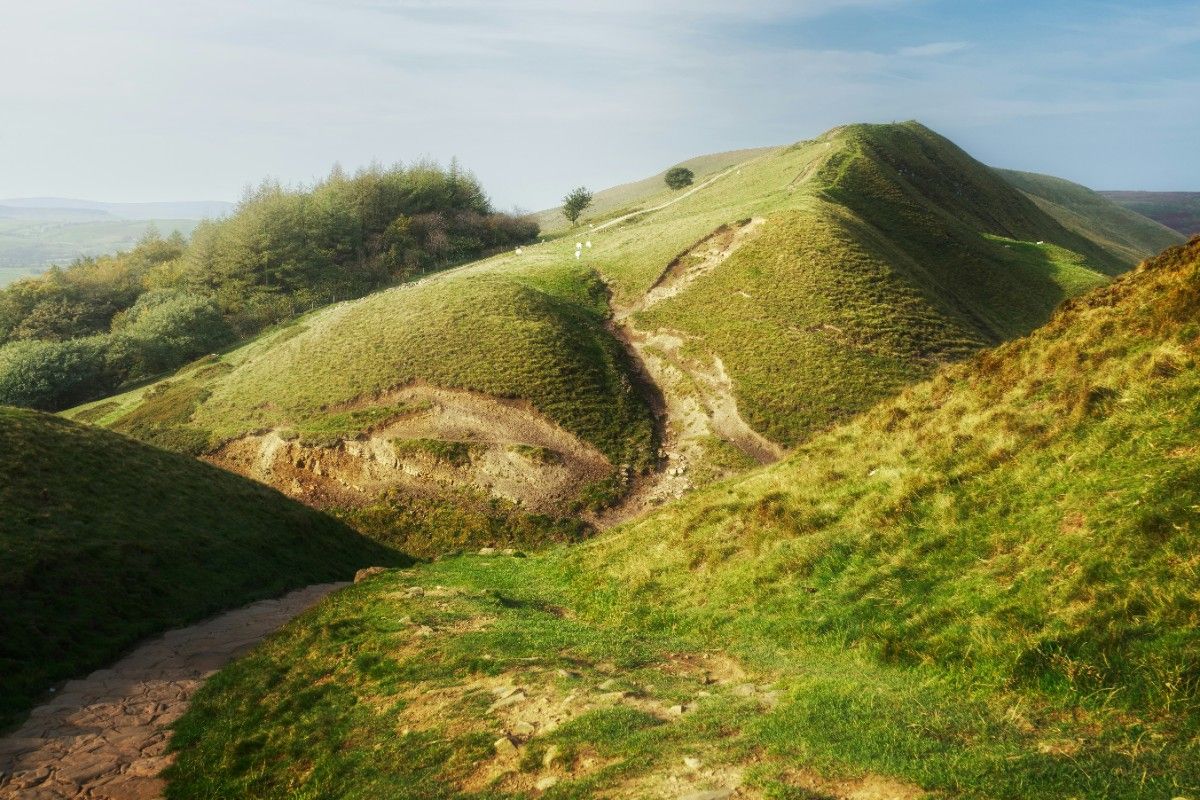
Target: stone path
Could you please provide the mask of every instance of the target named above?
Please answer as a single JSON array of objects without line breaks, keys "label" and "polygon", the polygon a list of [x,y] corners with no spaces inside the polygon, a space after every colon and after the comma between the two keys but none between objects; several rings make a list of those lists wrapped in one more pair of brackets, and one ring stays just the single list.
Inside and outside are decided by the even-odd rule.
[{"label": "stone path", "polygon": [[165,752],[171,724],[183,714],[192,695],[210,675],[344,583],[311,585],[278,599],[261,601],[185,628],[171,631],[142,645],[112,666],[66,684],[52,701],[33,710],[27,722],[11,735],[0,739],[0,798],[29,800],[84,798],[91,800],[141,800],[160,797],[165,783],[157,776],[172,760]]}]

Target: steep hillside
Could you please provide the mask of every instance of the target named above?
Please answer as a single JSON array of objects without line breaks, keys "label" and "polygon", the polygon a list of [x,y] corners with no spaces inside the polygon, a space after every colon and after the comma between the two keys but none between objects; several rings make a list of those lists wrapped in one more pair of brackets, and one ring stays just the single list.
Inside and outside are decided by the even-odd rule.
[{"label": "steep hillside", "polygon": [[1129,191],[1105,191],[1100,194],[1114,203],[1158,222],[1184,235],[1200,235],[1200,192],[1151,192]]},{"label": "steep hillside", "polygon": [[[158,444],[191,453],[267,482],[307,502],[326,508],[354,508],[354,520],[377,532],[387,506],[404,514],[382,534],[416,553],[428,550],[411,531],[411,504],[451,500],[451,505],[513,515],[514,537],[529,545],[551,535],[542,523],[531,524],[521,514],[560,517],[611,500],[624,491],[628,476],[653,464],[655,431],[648,407],[632,382],[625,353],[604,327],[606,310],[603,286],[591,271],[558,261],[547,268],[504,272],[507,257],[493,260],[493,270],[460,271],[319,311],[251,344],[206,361],[165,382],[85,408],[74,417],[108,425]],[[446,517],[430,506],[437,528],[476,527],[485,544],[497,535],[490,526]],[[463,543],[449,530],[437,532],[441,548]],[[397,501],[371,511],[377,500],[398,492]],[[573,524],[553,535],[574,535]]]},{"label": "steep hillside", "polygon": [[1016,187],[1067,228],[1125,253],[1130,257],[1137,258],[1148,252],[1158,252],[1168,247],[1182,243],[1186,237],[1149,217],[1114,202],[1103,194],[1062,179],[1039,174],[1006,170],[996,170],[1001,177]]},{"label": "steep hillside", "polygon": [[[316,314],[159,385],[73,412],[75,416],[206,457],[325,508],[368,508],[391,489],[429,504],[448,498],[482,512],[494,500],[528,543],[577,535],[578,527],[552,532],[526,515],[563,519],[581,513],[602,527],[778,456],[791,447],[954,360],[1033,329],[1064,299],[1103,283],[1135,262],[1129,246],[1089,236],[1101,223],[1073,231],[950,142],[914,122],[900,125],[843,127],[797,145],[751,153],[698,180],[692,189],[648,198],[573,229],[573,235],[513,251]],[[404,505],[396,498],[369,512],[373,527]],[[412,548],[420,538],[392,525],[387,536]],[[491,528],[470,523],[479,533],[461,542],[497,539]]]},{"label": "steep hillside", "polygon": [[242,604],[311,583],[352,577],[356,568],[373,563],[396,563],[399,558],[336,522],[259,485],[188,458],[163,452],[109,432],[34,412],[0,407],[0,630],[0,729],[5,727],[53,682],[102,666],[140,638]]},{"label": "steep hillside", "polygon": [[546,792],[547,796],[794,797],[1134,798],[1191,796],[1200,790],[1200,560],[1200,243],[1199,239],[1148,262],[1135,273],[1068,303],[1042,330],[939,373],[853,421],[801,445],[785,462],[709,489],[585,545],[528,559],[475,555],[383,575],[338,597],[209,684],[178,728],[170,797],[403,795],[484,797]]}]

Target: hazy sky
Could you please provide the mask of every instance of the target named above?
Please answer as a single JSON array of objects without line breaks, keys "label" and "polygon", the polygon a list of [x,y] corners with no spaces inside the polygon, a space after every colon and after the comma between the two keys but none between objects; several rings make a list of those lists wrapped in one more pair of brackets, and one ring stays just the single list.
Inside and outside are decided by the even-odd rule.
[{"label": "hazy sky", "polygon": [[1200,2],[1078,2],[1019,0],[641,0],[448,0],[0,0],[0,196],[57,195],[119,201],[238,198],[243,187],[266,176],[306,183],[332,166],[456,156],[480,178],[500,208],[553,206],[565,191],[580,183],[599,188],[650,174],[693,154],[806,139],[842,122],[920,119],[991,164],[1054,173],[1099,188],[1200,189]]}]

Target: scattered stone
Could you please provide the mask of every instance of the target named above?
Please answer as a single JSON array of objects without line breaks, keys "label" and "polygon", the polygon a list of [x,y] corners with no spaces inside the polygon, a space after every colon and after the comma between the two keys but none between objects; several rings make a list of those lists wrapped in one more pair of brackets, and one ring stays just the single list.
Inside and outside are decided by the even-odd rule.
[{"label": "scattered stone", "polygon": [[597,695],[596,700],[601,703],[610,704],[614,704],[625,698],[630,697],[631,693],[627,691],[618,690]]},{"label": "scattered stone", "polygon": [[355,573],[354,579],[354,583],[359,583],[375,575],[385,572],[387,568],[380,566],[373,566],[360,569]]},{"label": "scattered stone", "polygon": [[683,759],[683,763],[690,769],[699,769],[702,765],[701,759],[693,756],[685,756]]},{"label": "scattered stone", "polygon": [[491,712],[512,706],[525,701],[527,699],[524,692],[518,691],[494,702],[489,708]]},{"label": "scattered stone", "polygon": [[416,632],[417,636],[424,638],[431,637],[434,633],[434,629],[431,627],[426,625],[422,625],[418,627]]},{"label": "scattered stone", "polygon": [[411,586],[405,591],[406,597],[413,598],[423,597],[426,591],[420,586]]},{"label": "scattered stone", "polygon": [[494,742],[494,748],[498,756],[505,757],[515,755],[517,749],[513,741],[505,735]]},{"label": "scattered stone", "polygon": [[733,794],[733,789],[718,789],[716,790],[711,790],[695,792],[685,795],[679,800],[728,800]]},{"label": "scattered stone", "polygon": [[555,764],[561,762],[562,758],[560,749],[557,744],[552,744],[545,750],[542,761],[543,767],[549,768]]},{"label": "scattered stone", "polygon": [[512,733],[524,737],[529,737],[535,735],[537,728],[532,724],[525,721],[518,721],[512,725]]},{"label": "scattered stone", "polygon": [[491,690],[493,695],[497,696],[497,699],[504,699],[520,691],[520,688],[512,685],[495,687]]},{"label": "scattered stone", "polygon": [[526,554],[519,550],[512,548],[507,548],[502,551],[503,555],[511,557],[520,558],[525,558]]},{"label": "scattered stone", "polygon": [[581,677],[581,673],[572,670],[562,669],[561,668],[555,671],[559,677],[570,679],[577,679]]},{"label": "scattered stone", "polygon": [[734,688],[733,694],[740,697],[749,697],[754,696],[757,692],[756,687],[752,684],[741,684]]},{"label": "scattered stone", "polygon": [[668,708],[668,714],[675,716],[682,716],[688,709],[687,705],[683,704],[677,704]]},{"label": "scattered stone", "polygon": [[603,682],[598,685],[598,688],[602,690],[607,691],[614,689],[616,687],[617,683],[616,679],[610,678]]},{"label": "scattered stone", "polygon": [[535,788],[539,791],[545,791],[555,786],[559,782],[559,778],[555,776],[546,776],[539,779],[535,784]]},{"label": "scattered stone", "polygon": [[478,550],[478,555],[483,556],[491,556],[496,554],[496,548],[492,547],[483,547]]}]

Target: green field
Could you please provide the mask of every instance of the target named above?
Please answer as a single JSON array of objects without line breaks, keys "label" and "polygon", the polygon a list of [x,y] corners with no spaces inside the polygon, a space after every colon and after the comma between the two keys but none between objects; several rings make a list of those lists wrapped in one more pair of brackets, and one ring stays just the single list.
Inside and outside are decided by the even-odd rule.
[{"label": "green field", "polygon": [[334,597],[207,684],[177,728],[169,797],[512,797],[673,796],[735,788],[761,797],[1176,798],[1200,793],[1200,663],[1197,537],[1200,533],[1200,241],[1071,302],[1034,334],[949,367],[850,422],[805,442],[783,463],[714,486],[585,544],[529,558],[465,556],[383,575]]},{"label": "green field", "polygon": [[0,730],[9,726],[54,682],[104,666],[140,639],[252,601],[318,582],[350,579],[357,568],[374,563],[405,563],[398,555],[367,540],[346,527],[260,485],[199,462],[138,443],[117,434],[31,411],[0,408],[0,573]]},{"label": "green field", "polygon": [[66,265],[80,257],[104,255],[129,250],[153,227],[165,236],[176,230],[188,237],[197,225],[198,220],[152,220],[94,219],[56,216],[54,210],[49,209],[33,218],[0,218],[0,287],[22,277],[40,272],[51,265]]},{"label": "green field", "polygon": [[1101,193],[1105,198],[1122,207],[1156,221],[1182,234],[1189,236],[1200,235],[1200,192],[1152,192],[1130,191],[1107,191]]}]

